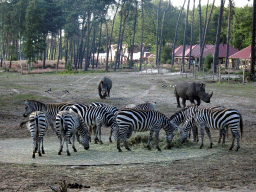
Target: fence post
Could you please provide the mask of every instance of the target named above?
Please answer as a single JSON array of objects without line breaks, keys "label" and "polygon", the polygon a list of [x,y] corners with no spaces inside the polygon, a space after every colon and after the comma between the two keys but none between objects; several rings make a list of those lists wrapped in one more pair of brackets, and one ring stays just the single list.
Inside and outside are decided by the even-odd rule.
[{"label": "fence post", "polygon": [[245,75],[245,67],[243,67],[243,83],[244,85]]},{"label": "fence post", "polygon": [[219,64],[219,82],[221,82],[221,66]]}]

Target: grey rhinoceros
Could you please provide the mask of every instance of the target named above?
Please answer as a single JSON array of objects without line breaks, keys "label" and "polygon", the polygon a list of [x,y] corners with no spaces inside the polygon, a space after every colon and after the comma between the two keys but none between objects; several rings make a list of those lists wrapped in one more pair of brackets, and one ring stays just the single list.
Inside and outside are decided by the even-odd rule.
[{"label": "grey rhinoceros", "polygon": [[188,100],[192,103],[194,104],[195,103],[194,100],[198,101],[197,102],[197,105],[200,105],[200,102],[201,100],[207,103],[210,103],[210,100],[213,94],[213,92],[210,94],[206,93],[205,90],[205,84],[201,83],[194,82],[190,83],[186,82],[183,82],[175,86],[175,89],[174,93],[176,97],[177,101],[177,108],[181,108],[179,99],[181,96],[182,100],[182,104],[184,108],[186,105],[186,100]]},{"label": "grey rhinoceros", "polygon": [[101,99],[105,99],[107,96],[110,97],[110,91],[112,87],[112,83],[111,79],[105,76],[105,77],[102,78],[98,84],[98,89],[99,95]]}]

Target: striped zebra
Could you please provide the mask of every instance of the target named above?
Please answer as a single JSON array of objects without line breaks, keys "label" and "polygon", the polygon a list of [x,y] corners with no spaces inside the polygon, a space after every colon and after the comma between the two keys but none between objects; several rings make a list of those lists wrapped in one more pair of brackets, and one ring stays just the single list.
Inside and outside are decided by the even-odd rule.
[{"label": "striped zebra", "polygon": [[25,100],[25,111],[23,115],[25,117],[27,117],[31,112],[36,111],[40,111],[44,112],[50,125],[54,132],[56,132],[53,121],[55,121],[56,116],[59,111],[67,110],[69,107],[73,105],[73,103],[69,102],[57,103],[53,103],[45,104],[39,101],[33,100]]},{"label": "striped zebra", "polygon": [[147,102],[144,103],[135,105],[136,104],[130,104],[126,106],[126,108],[130,108],[144,110],[155,110],[155,108],[156,102],[153,103]]},{"label": "striped zebra", "polygon": [[[187,106],[176,113],[170,117],[170,119],[177,127],[183,123],[188,119],[191,117],[195,114],[198,107],[198,105],[194,104],[190,104],[192,105]],[[196,126],[194,124],[193,120],[189,123],[191,123],[190,127],[192,128],[189,130],[189,139],[191,134],[191,132],[190,134],[191,130],[192,130],[194,142],[198,142],[199,141],[198,136],[198,130]],[[223,130],[220,130],[219,144],[220,143],[222,136],[223,138],[223,143],[225,143],[225,141],[226,129],[222,129]],[[225,108],[222,106],[218,106],[204,107],[200,106],[200,108],[217,109]]]},{"label": "striped zebra", "polygon": [[190,127],[193,123],[190,121],[194,121],[196,126],[200,128],[201,132],[201,144],[200,148],[204,147],[203,146],[204,132],[205,129],[207,133],[210,140],[210,147],[211,149],[213,144],[212,141],[210,131],[209,129],[218,129],[220,130],[225,128],[226,126],[231,129],[231,130],[233,137],[233,138],[232,144],[230,148],[231,151],[234,146],[234,142],[236,138],[237,140],[237,146],[236,150],[237,152],[240,147],[239,141],[240,139],[240,135],[238,129],[239,124],[240,126],[240,131],[242,136],[243,130],[243,122],[241,114],[235,109],[230,109],[222,108],[218,109],[198,108],[194,116],[190,118],[180,127],[182,131],[182,133],[181,142],[185,142],[184,141],[188,136],[187,132],[192,127]]},{"label": "striped zebra", "polygon": [[[93,128],[95,125],[96,129],[95,136],[94,140],[96,144],[98,140],[102,145],[101,134],[101,129],[102,125],[104,125],[111,128],[112,131],[115,139],[116,137],[117,139],[118,127],[116,123],[114,114],[110,112],[104,107],[99,106],[97,107],[92,106],[88,106],[76,104],[69,109],[71,111],[77,112],[78,114],[82,116],[87,126]],[[109,140],[111,141],[111,136]]]},{"label": "striped zebra", "polygon": [[[91,106],[97,107],[101,106],[99,107],[104,107],[107,111],[112,113],[116,116],[118,112],[119,111],[117,107],[105,104],[105,103],[98,102],[94,102],[89,105]],[[111,143],[112,141],[112,139],[111,139],[113,132],[112,128],[111,130],[109,140]],[[91,131],[91,132],[93,131],[95,135],[96,131],[96,126],[94,126]]]},{"label": "striped zebra", "polygon": [[[70,140],[71,136],[73,138],[72,147],[75,153],[77,151],[75,147],[75,137],[78,132],[81,137],[77,137],[77,141],[83,145],[84,149],[88,150],[89,148],[89,136],[87,128],[81,116],[74,112],[70,111],[61,111],[57,114],[56,119],[56,129],[58,137],[60,141],[60,148],[58,154],[58,155],[62,155],[61,154],[65,140],[66,141],[67,155],[70,156],[70,153],[68,148],[68,144]],[[64,137],[64,141],[62,141],[62,137]]]},{"label": "striped zebra", "polygon": [[126,141],[127,135],[128,130],[129,132],[129,128],[133,130],[134,131],[142,132],[146,131],[150,131],[149,140],[148,138],[147,148],[150,149],[150,143],[152,139],[153,133],[155,132],[156,147],[160,152],[161,150],[159,146],[159,133],[161,128],[165,129],[166,135],[166,139],[168,146],[166,147],[170,148],[171,147],[171,143],[173,136],[173,132],[175,129],[175,125],[163,114],[157,111],[149,110],[142,110],[132,109],[126,108],[128,109],[122,109],[117,115],[116,120],[119,127],[119,136],[117,142],[117,148],[120,152],[122,151],[120,147],[120,139],[122,139],[127,150],[130,150]]},{"label": "striped zebra", "polygon": [[[34,146],[33,149],[33,153],[32,158],[35,158],[35,153],[38,151],[39,156],[42,156],[42,154],[46,154],[45,153],[43,145],[43,137],[46,131],[47,131],[48,125],[46,116],[43,112],[39,111],[35,111],[31,113],[30,112],[29,119],[27,122],[27,127],[31,134],[32,139],[33,137],[33,142]],[[40,150],[40,146],[42,144],[41,148]],[[42,152],[41,154],[41,150],[42,148]]]}]

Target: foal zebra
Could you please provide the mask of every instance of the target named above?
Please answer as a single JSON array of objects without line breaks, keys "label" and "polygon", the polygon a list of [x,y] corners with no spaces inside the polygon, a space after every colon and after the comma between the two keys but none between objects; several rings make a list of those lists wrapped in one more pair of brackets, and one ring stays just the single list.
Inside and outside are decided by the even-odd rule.
[{"label": "foal zebra", "polygon": [[211,135],[209,129],[218,129],[220,130],[225,128],[226,126],[231,129],[231,130],[233,137],[232,145],[231,145],[230,149],[231,151],[234,146],[234,142],[236,138],[237,140],[237,146],[236,150],[237,152],[240,147],[240,142],[239,144],[240,136],[238,129],[239,123],[240,125],[240,131],[242,136],[243,130],[243,122],[241,114],[235,109],[228,109],[222,108],[218,109],[198,108],[194,116],[189,119],[180,127],[182,131],[182,136],[181,141],[183,141],[188,137],[187,133],[193,123],[190,121],[194,121],[196,126],[200,128],[201,132],[201,139],[202,139],[200,148],[202,148],[203,144],[204,134],[204,130],[206,129],[208,136],[210,140],[210,147],[211,149],[213,143],[212,142]]},{"label": "foal zebra", "polygon": [[157,111],[147,110],[143,110],[131,109],[127,108],[120,111],[117,115],[117,116],[116,120],[119,127],[119,136],[117,142],[117,148],[121,153],[120,144],[120,139],[122,139],[127,150],[130,150],[126,141],[127,135],[128,130],[131,129],[134,131],[142,132],[150,130],[150,134],[147,145],[147,148],[150,149],[150,143],[152,139],[153,133],[155,132],[156,147],[160,152],[161,150],[159,146],[159,133],[161,128],[165,129],[166,135],[166,139],[168,146],[166,147],[170,148],[171,147],[171,143],[173,136],[173,132],[175,129],[175,125],[163,114]]},{"label": "foal zebra", "polygon": [[40,111],[44,112],[47,118],[48,122],[51,126],[54,132],[55,131],[56,132],[55,128],[54,130],[54,125],[53,121],[55,121],[56,116],[59,111],[63,111],[68,109],[69,107],[73,105],[74,104],[69,102],[59,103],[53,103],[45,104],[39,101],[33,100],[25,100],[25,111],[23,115],[25,117],[27,117],[31,112],[36,111]]},{"label": "foal zebra", "polygon": [[[89,106],[88,108],[88,106],[76,104],[74,107],[73,106],[68,110],[76,112],[80,115],[81,115],[84,120],[87,127],[92,127],[96,126],[95,138],[94,139],[96,144],[98,140],[102,145],[101,134],[101,129],[102,125],[104,125],[108,127],[111,127],[111,129],[114,134],[114,138],[117,138],[118,132],[118,127],[116,123],[114,114],[108,111],[107,110],[105,107],[97,106],[99,107]],[[109,140],[111,141],[111,136]],[[99,139],[98,137],[99,135]]]},{"label": "foal zebra", "polygon": [[[29,115],[29,119],[27,122],[27,127],[31,134],[32,139],[33,137],[33,142],[34,146],[33,149],[33,153],[32,158],[35,158],[35,153],[38,151],[39,156],[41,156],[46,153],[45,152],[43,146],[43,137],[48,127],[46,116],[43,112],[39,111],[34,111]],[[41,155],[40,144],[42,143],[42,153]]]},{"label": "foal zebra", "polygon": [[[72,147],[75,153],[77,151],[75,147],[75,137],[78,132],[81,137],[81,141],[77,136],[77,141],[83,145],[84,149],[88,150],[89,148],[89,136],[87,128],[81,116],[74,112],[68,111],[61,111],[57,114],[56,119],[56,129],[58,137],[60,141],[60,148],[58,154],[58,155],[62,155],[61,154],[65,140],[66,141],[67,153],[68,157],[70,154],[68,147],[68,143],[71,137],[73,138]],[[62,136],[64,137],[64,141],[62,143]]]}]

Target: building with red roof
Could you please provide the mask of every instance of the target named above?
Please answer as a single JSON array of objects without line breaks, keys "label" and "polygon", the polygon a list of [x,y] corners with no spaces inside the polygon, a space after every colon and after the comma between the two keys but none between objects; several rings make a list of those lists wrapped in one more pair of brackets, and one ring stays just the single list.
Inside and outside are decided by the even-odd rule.
[{"label": "building with red roof", "polygon": [[250,65],[251,57],[251,46],[249,46],[245,48],[240,51],[237,52],[233,54],[229,57],[230,63],[232,63],[232,68],[239,68],[239,65]]},{"label": "building with red roof", "polygon": [[[226,55],[227,44],[220,44],[219,47],[219,63],[225,63],[225,59]],[[191,55],[191,60],[195,60],[199,61],[200,53],[200,48],[199,44],[192,46]],[[182,58],[183,50],[183,45],[182,45],[175,49],[174,54],[174,58],[176,62],[181,62]],[[210,44],[206,44],[204,48],[203,58],[209,54],[214,55],[215,51],[215,45]],[[188,62],[190,51],[190,46],[186,44],[184,57]],[[240,51],[231,46],[229,46],[229,56],[230,56]]]}]

